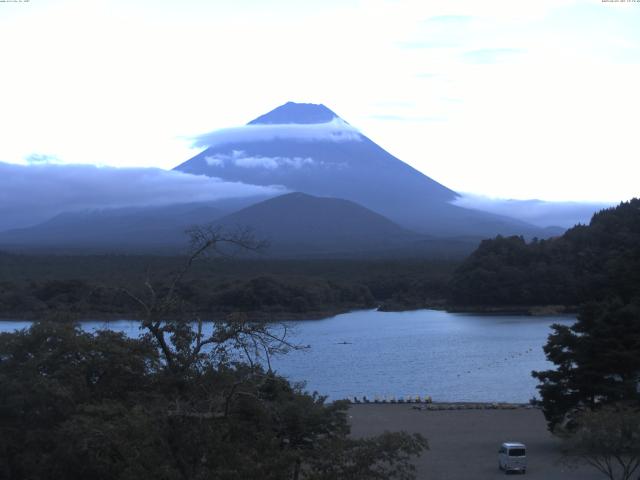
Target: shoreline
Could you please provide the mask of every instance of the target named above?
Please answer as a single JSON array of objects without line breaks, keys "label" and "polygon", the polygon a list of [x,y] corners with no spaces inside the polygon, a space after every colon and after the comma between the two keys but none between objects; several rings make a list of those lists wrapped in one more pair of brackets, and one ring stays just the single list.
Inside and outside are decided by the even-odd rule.
[{"label": "shoreline", "polygon": [[[377,311],[387,313],[394,313],[424,310],[431,310],[474,315],[505,315],[528,316],[563,315],[575,315],[578,311],[578,306],[550,305],[516,306],[470,306],[448,305],[427,305],[417,308],[406,308],[386,309],[384,304],[380,304],[376,307],[356,306],[318,311],[294,312],[264,312],[260,311],[244,312],[198,312],[191,315],[194,320],[200,317],[206,317],[205,322],[220,320],[231,314],[245,314],[252,321],[271,323],[290,321],[310,321],[327,319],[339,315],[359,311]],[[94,312],[83,314],[76,312],[50,312],[42,314],[34,312],[0,312],[0,322],[13,321],[29,321],[34,322],[47,317],[53,321],[68,321],[57,316],[70,315],[68,320],[76,322],[101,321],[107,322],[124,320],[133,321],[139,321],[143,320],[137,314]],[[176,319],[171,317],[167,319]]]},{"label": "shoreline", "polygon": [[355,402],[347,399],[350,407],[355,406],[360,406],[364,407],[371,406],[405,406],[413,410],[426,411],[476,410],[515,410],[519,409],[534,410],[541,410],[541,407],[530,403],[516,402],[505,402],[497,401],[493,402],[481,401],[476,402],[466,401],[379,401]]},{"label": "shoreline", "polygon": [[[310,321],[326,319],[342,314],[363,310],[377,310],[373,308],[342,308],[333,310],[311,311],[301,313],[297,312],[201,312],[184,315],[195,321],[200,317],[205,322],[221,320],[232,314],[245,314],[252,321],[271,323],[287,321]],[[69,321],[79,322],[102,321],[140,321],[144,320],[138,314],[130,313],[119,313],[89,312],[81,314],[77,312],[58,312],[54,314],[62,316],[68,313],[70,316]],[[51,313],[40,314],[33,312],[22,313],[10,312],[0,312],[0,322],[11,321],[25,321],[34,322],[47,317],[53,321],[68,321],[63,319],[52,318]],[[166,320],[175,320],[177,317],[167,317]]]},{"label": "shoreline", "polygon": [[507,315],[522,315],[533,316],[556,315],[575,315],[578,311],[578,306],[564,305],[539,305],[517,306],[503,306],[499,305],[485,306],[469,306],[451,305],[440,309],[452,313],[486,314]]}]

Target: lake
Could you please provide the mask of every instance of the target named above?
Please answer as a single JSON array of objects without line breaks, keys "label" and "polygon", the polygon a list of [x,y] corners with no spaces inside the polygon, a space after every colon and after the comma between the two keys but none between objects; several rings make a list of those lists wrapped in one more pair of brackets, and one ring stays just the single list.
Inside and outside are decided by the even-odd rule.
[{"label": "lake", "polygon": [[[536,381],[530,375],[530,371],[548,369],[553,366],[546,361],[542,350],[553,323],[571,325],[576,319],[570,316],[532,316],[456,314],[433,310],[420,310],[404,312],[381,312],[364,309],[320,320],[284,322],[290,330],[290,341],[311,347],[301,351],[294,351],[272,360],[272,368],[293,381],[306,381],[308,390],[327,395],[332,399],[366,396],[370,399],[430,395],[434,401],[526,402],[536,394]],[[110,328],[134,336],[139,333],[137,322],[121,320],[109,322],[95,321],[82,322],[85,329]],[[0,332],[28,327],[29,321],[1,321]]]}]

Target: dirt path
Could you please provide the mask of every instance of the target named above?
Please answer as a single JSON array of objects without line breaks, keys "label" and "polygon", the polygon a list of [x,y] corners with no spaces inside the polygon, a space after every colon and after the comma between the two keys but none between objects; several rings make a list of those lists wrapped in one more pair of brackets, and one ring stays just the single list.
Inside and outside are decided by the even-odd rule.
[{"label": "dirt path", "polygon": [[356,437],[375,435],[387,431],[403,430],[422,433],[428,440],[431,448],[416,461],[418,479],[441,480],[501,479],[506,475],[497,468],[498,457],[497,453],[501,443],[507,441],[521,442],[527,444],[528,470],[524,478],[546,480],[600,480],[605,478],[590,466],[570,466],[561,460],[558,441],[548,433],[542,412],[536,409],[521,408],[510,410],[451,410],[435,411],[417,410],[406,404],[366,404],[352,406],[349,413],[352,426],[352,434]]}]

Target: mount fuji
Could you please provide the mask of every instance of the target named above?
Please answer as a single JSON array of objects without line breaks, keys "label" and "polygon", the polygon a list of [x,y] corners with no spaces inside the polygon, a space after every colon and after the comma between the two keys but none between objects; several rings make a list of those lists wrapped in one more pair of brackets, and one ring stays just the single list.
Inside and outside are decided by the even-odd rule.
[{"label": "mount fuji", "polygon": [[553,229],[545,229],[508,217],[454,205],[458,193],[435,181],[387,152],[325,106],[289,102],[239,128],[225,129],[201,136],[197,141],[204,151],[175,168],[188,174],[205,175],[240,184],[282,187],[272,190],[285,194],[223,199],[214,202],[142,207],[111,208],[65,212],[32,227],[0,232],[0,247],[13,251],[100,252],[175,252],[186,245],[185,229],[191,225],[212,223],[225,227],[250,227],[261,238],[271,242],[270,255],[285,256],[462,256],[471,252],[481,239],[499,234],[543,238],[560,233]]},{"label": "mount fuji", "polygon": [[403,227],[419,233],[442,237],[483,237],[512,234],[545,237],[550,235],[546,230],[512,218],[457,206],[450,203],[460,196],[456,192],[430,178],[387,152],[324,105],[289,102],[253,120],[243,127],[221,130],[199,137],[197,144],[206,148],[196,156],[175,168],[183,172],[218,177],[224,180],[257,185],[281,185],[289,190],[317,196],[338,198],[355,202],[384,216]]}]

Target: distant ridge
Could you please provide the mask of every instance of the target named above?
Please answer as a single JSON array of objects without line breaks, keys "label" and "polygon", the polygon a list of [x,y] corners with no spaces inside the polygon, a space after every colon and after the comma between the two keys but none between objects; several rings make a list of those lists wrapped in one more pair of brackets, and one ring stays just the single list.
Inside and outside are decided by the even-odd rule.
[{"label": "distant ridge", "polygon": [[298,192],[294,192],[266,200],[219,219],[217,223],[231,228],[251,226],[257,236],[270,242],[269,253],[280,255],[284,254],[288,255],[318,253],[370,252],[406,246],[421,239],[423,237],[399,226],[388,219],[351,201],[333,198],[321,198]]},{"label": "distant ridge", "polygon": [[[36,250],[70,252],[82,251],[99,252],[157,252],[185,247],[188,240],[184,232],[191,225],[210,223],[227,214],[229,210],[225,203],[213,204],[191,203],[149,207],[130,207],[110,209],[100,209],[63,213],[32,227],[11,230],[0,232],[0,248],[7,248],[13,251],[31,251]],[[247,203],[232,203],[232,208],[237,204],[239,209]],[[263,199],[257,198],[253,202]]]},{"label": "distant ridge", "polygon": [[194,225],[210,224],[233,230],[251,228],[257,240],[266,240],[270,246],[261,254],[272,257],[330,257],[431,256],[438,252],[460,256],[471,251],[477,243],[478,239],[442,243],[403,228],[381,215],[348,200],[316,197],[297,192],[269,198],[240,199],[214,202],[210,204],[184,204],[156,207],[133,207],[64,213],[33,227],[0,232],[0,249],[23,252],[86,253],[150,253],[173,254],[184,250],[189,240],[184,231]]}]

